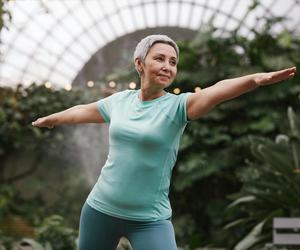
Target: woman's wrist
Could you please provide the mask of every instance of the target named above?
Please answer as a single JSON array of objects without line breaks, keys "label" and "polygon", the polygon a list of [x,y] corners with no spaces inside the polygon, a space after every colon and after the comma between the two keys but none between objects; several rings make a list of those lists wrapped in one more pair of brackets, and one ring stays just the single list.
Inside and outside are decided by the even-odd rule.
[{"label": "woman's wrist", "polygon": [[55,113],[46,117],[46,121],[45,121],[47,125],[48,128],[52,128],[56,125],[58,124],[57,113]]},{"label": "woman's wrist", "polygon": [[49,127],[53,127],[59,124],[58,113],[55,113],[53,114],[49,116],[48,115],[48,119],[47,123],[51,126]]},{"label": "woman's wrist", "polygon": [[262,86],[264,82],[266,79],[265,75],[267,74],[265,73],[257,73],[253,75],[253,78],[254,84],[257,88],[258,87]]}]

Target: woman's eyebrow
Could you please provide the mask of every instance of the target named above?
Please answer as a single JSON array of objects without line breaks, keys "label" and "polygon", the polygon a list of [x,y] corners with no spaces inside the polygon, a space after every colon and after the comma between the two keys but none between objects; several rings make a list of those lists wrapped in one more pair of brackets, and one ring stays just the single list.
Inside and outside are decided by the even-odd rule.
[{"label": "woman's eyebrow", "polygon": [[[160,53],[158,53],[153,56],[161,56],[165,57],[167,55]],[[177,58],[173,56],[170,58],[173,59],[177,60]]]},{"label": "woman's eyebrow", "polygon": [[165,54],[159,53],[158,53],[153,56],[165,56]]}]

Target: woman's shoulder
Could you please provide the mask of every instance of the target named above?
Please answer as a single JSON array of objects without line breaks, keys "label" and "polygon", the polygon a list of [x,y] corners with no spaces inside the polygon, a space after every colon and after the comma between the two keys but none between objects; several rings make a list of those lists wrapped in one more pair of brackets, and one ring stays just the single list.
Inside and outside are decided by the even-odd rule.
[{"label": "woman's shoulder", "polygon": [[135,94],[138,90],[132,89],[126,89],[121,91],[118,93],[122,93],[124,95],[131,95]]},{"label": "woman's shoulder", "polygon": [[185,99],[190,93],[190,92],[183,93],[177,94],[173,94],[175,93],[168,92],[167,97],[169,98],[165,98],[164,101],[167,102],[179,102]]},{"label": "woman's shoulder", "polygon": [[126,90],[120,91],[120,100],[124,100],[124,99],[128,101],[129,100],[131,99],[136,95],[137,91],[138,90],[127,89]]},{"label": "woman's shoulder", "polygon": [[127,89],[123,90],[116,92],[115,93],[110,96],[112,96],[117,99],[122,99],[132,95],[136,92],[136,90],[132,90]]},{"label": "woman's shoulder", "polygon": [[187,98],[190,93],[191,92],[188,92],[184,93],[176,94],[172,93],[168,93],[168,97],[162,100],[162,105],[159,106],[161,111],[165,113],[165,115],[171,119],[173,121],[179,126],[181,127],[182,125],[186,124],[186,104]]}]

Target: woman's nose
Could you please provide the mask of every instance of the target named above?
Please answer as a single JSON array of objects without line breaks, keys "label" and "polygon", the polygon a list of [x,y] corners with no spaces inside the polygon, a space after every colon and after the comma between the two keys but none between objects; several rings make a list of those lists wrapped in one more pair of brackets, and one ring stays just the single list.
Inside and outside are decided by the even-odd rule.
[{"label": "woman's nose", "polygon": [[169,71],[170,69],[169,65],[166,63],[162,66],[162,70],[165,71]]}]

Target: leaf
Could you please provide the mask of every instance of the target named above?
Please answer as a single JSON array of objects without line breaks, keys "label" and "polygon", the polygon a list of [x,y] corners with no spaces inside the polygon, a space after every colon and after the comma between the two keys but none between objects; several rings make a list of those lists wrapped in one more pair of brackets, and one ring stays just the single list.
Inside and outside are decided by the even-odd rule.
[{"label": "leaf", "polygon": [[226,224],[223,228],[224,229],[229,229],[233,227],[238,226],[242,224],[248,223],[248,222],[252,221],[252,218],[243,218],[236,220],[231,222],[231,223]]},{"label": "leaf", "polygon": [[246,196],[239,198],[227,206],[227,209],[229,209],[241,204],[241,203],[250,202],[254,201],[256,199],[255,196],[249,196],[251,195],[247,196]]},{"label": "leaf", "polygon": [[290,148],[283,144],[278,144],[274,142],[266,140],[262,142],[257,141],[253,138],[251,142],[252,150],[252,151],[255,157],[266,163],[267,163],[273,167],[273,169],[281,173],[288,174],[292,173],[293,165],[293,161],[291,157],[291,153],[289,149]]},{"label": "leaf", "polygon": [[248,234],[239,242],[238,242],[234,248],[234,250],[245,250],[250,249],[251,245],[252,246],[260,240],[261,238],[260,234],[261,234],[263,226],[264,226],[265,222],[265,220],[263,220],[263,221],[259,223],[251,230],[249,234]]}]

